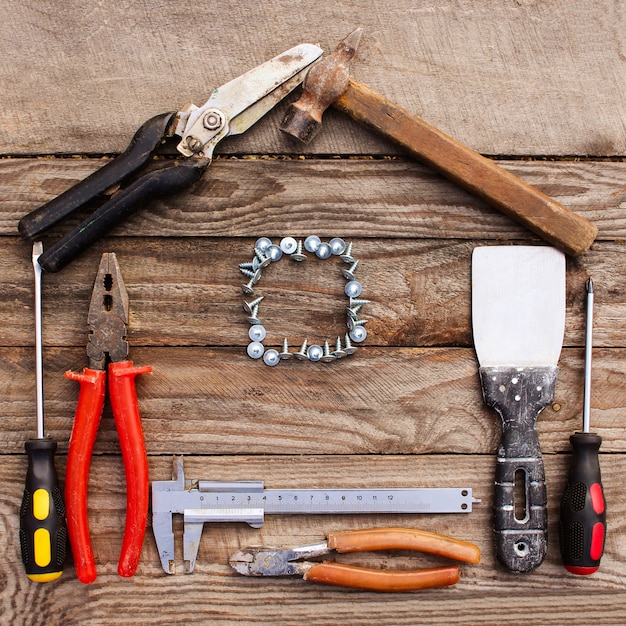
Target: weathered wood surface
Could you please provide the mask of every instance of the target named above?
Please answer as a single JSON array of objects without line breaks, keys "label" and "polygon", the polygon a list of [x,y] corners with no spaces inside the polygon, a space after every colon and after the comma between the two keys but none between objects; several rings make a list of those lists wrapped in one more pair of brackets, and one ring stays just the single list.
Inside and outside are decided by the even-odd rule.
[{"label": "weathered wood surface", "polygon": [[[625,623],[626,548],[622,486],[626,463],[626,260],[625,5],[616,0],[536,2],[428,2],[400,0],[376,12],[365,2],[118,3],[5,1],[0,32],[0,254],[0,427],[1,535],[7,548],[0,572],[1,622],[13,624],[217,623],[406,624]],[[512,576],[494,561],[491,526],[495,453],[500,435],[499,418],[482,403],[471,333],[470,255],[476,245],[541,243],[533,234],[335,111],[329,111],[322,134],[308,147],[297,145],[277,131],[284,104],[245,135],[224,142],[213,165],[193,188],[147,205],[59,274],[44,275],[44,349],[47,431],[59,441],[58,467],[62,478],[78,388],[62,372],[84,367],[88,300],[101,252],[116,251],[129,294],[131,358],[155,370],[136,380],[152,479],[169,479],[172,455],[184,454],[189,478],[224,480],[264,480],[268,487],[470,486],[482,501],[470,515],[269,517],[260,531],[239,524],[206,526],[194,575],[164,575],[149,528],[137,576],[126,581],[115,574],[124,520],[125,484],[113,418],[107,404],[98,437],[90,480],[90,517],[99,577],[91,587],[78,583],[70,560],[62,579],[50,585],[31,584],[23,574],[17,538],[18,514],[25,470],[24,439],[33,434],[35,413],[31,245],[15,234],[19,218],[80,180],[125,147],[137,126],[150,116],[192,102],[202,104],[213,88],[300,41],[318,41],[329,50],[358,23],[365,32],[353,69],[356,78],[483,154],[501,155],[498,163],[599,226],[599,238],[588,253],[567,261],[566,329],[555,400],[537,420],[549,495],[549,551],[545,563],[531,575]],[[369,339],[355,356],[326,366],[290,361],[271,369],[246,357],[247,331],[238,263],[249,260],[256,237],[314,234],[352,239],[367,304]],[[461,582],[454,588],[398,595],[337,590],[294,579],[246,579],[230,571],[229,554],[250,543],[299,545],[318,542],[331,529],[405,524],[477,542],[484,554],[480,566],[463,566]],[[579,427],[582,407],[584,282],[591,275],[596,283],[592,425],[603,438],[601,462],[608,506],[608,540],[600,571],[584,579],[564,574],[558,551],[558,509],[569,458],[569,435]],[[311,259],[301,266],[284,260],[268,269],[257,287],[269,344],[329,339],[345,330],[340,262]],[[386,568],[434,565],[437,559],[400,553],[341,556],[340,560]],[[43,237],[47,246],[78,221],[73,217]]]},{"label": "weathered wood surface", "polygon": [[[314,3],[273,0],[261,3],[220,1],[173,5],[166,1],[128,3],[114,7],[92,1],[70,0],[61,6],[53,0],[30,3],[5,0],[0,33],[0,84],[4,85],[0,124],[0,154],[107,154],[121,151],[139,125],[153,115],[183,107],[187,102],[203,105],[213,89],[299,42],[318,42],[328,51],[358,24],[365,30],[354,67],[354,77],[480,152],[485,154],[618,155],[626,152],[626,112],[622,95],[626,76],[623,33],[626,23],[626,6],[618,0],[601,0],[590,6],[585,0],[511,3],[502,0],[447,2],[400,0],[374,11],[362,0]],[[281,111],[270,115],[269,122],[223,144],[219,151],[278,153],[289,151],[329,154],[387,152],[386,144],[335,114],[331,114],[329,128],[306,150],[282,136],[278,129]]]}]

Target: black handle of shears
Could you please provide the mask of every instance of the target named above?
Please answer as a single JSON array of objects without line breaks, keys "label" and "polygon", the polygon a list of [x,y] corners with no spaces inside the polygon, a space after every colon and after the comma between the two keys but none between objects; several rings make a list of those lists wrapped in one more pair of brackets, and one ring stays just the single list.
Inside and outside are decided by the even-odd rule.
[{"label": "black handle of shears", "polygon": [[208,161],[194,159],[181,161],[171,161],[164,167],[147,173],[116,194],[89,217],[72,231],[46,250],[39,258],[39,264],[45,271],[52,272],[58,271],[135,209],[141,201],[186,187],[201,177],[208,165]]},{"label": "black handle of shears", "polygon": [[66,216],[95,199],[108,189],[121,182],[148,162],[164,138],[169,124],[174,114],[171,112],[152,117],[138,129],[125,151],[101,168],[63,193],[22,218],[17,228],[24,238],[33,239]]}]

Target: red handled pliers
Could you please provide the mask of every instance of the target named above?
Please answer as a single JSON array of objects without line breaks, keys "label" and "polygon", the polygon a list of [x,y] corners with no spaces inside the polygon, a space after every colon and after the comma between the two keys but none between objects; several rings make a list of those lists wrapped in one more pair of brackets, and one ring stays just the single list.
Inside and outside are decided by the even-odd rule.
[{"label": "red handled pliers", "polygon": [[84,583],[92,583],[96,577],[95,562],[89,534],[87,511],[88,474],[93,448],[102,414],[106,391],[107,373],[110,399],[123,459],[127,488],[126,524],[118,569],[119,575],[129,577],[135,573],[139,560],[147,522],[149,492],[148,465],[134,382],[136,375],[153,371],[150,366],[136,367],[128,359],[128,343],[125,339],[128,320],[128,298],[115,253],[104,253],[102,257],[93,290],[88,315],[88,322],[91,332],[87,349],[90,364],[82,372],[66,371],[65,376],[80,383],[80,390],[74,423],[69,443],[65,491],[68,532],[78,579]]}]

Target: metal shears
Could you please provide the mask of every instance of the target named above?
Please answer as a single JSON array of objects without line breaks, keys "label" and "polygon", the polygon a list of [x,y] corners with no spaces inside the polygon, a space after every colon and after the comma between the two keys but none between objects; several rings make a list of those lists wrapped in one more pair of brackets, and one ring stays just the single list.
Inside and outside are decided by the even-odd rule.
[{"label": "metal shears", "polygon": [[[97,204],[95,212],[69,233],[45,251],[40,260],[41,267],[48,272],[58,271],[131,212],[139,203],[153,197],[178,190],[195,182],[211,163],[215,146],[224,138],[246,131],[302,82],[308,67],[322,55],[323,49],[311,44],[300,44],[214,90],[208,101],[202,106],[189,105],[179,112],[170,112],[152,117],[140,127],[123,153],[71,188],[21,219],[18,228],[23,238],[32,239],[71,213],[88,205]],[[151,164],[152,158],[160,147],[171,141],[177,143],[176,148],[186,159],[170,159]],[[150,170],[138,174],[150,162]]]}]

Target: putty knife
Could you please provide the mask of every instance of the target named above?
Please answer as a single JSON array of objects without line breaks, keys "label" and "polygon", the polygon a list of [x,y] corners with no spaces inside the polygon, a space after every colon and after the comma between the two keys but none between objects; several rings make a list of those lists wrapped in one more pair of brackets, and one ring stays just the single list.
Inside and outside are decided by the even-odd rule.
[{"label": "putty knife", "polygon": [[539,246],[495,246],[475,248],[472,260],[472,323],[475,347],[480,367],[480,377],[485,403],[499,413],[502,419],[502,436],[498,451],[495,483],[494,514],[496,554],[501,562],[513,572],[528,572],[539,566],[545,557],[547,546],[547,503],[544,468],[535,424],[538,414],[553,400],[558,370],[557,365],[563,341],[565,314],[565,256],[555,248]]}]

